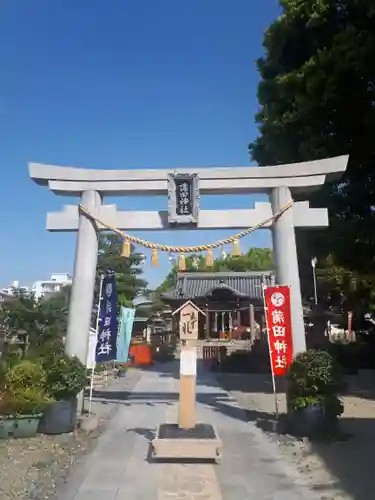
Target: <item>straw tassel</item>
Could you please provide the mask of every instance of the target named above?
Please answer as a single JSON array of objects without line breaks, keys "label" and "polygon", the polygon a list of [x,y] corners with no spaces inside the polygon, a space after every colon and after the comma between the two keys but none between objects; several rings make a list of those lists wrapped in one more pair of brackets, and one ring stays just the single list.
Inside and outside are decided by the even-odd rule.
[{"label": "straw tassel", "polygon": [[232,255],[235,256],[240,256],[241,254],[241,250],[239,242],[238,238],[237,240],[236,238],[233,242]]},{"label": "straw tassel", "polygon": [[212,249],[208,249],[206,255],[205,263],[207,267],[212,267],[214,263],[213,254],[213,253]]},{"label": "straw tassel", "polygon": [[155,248],[152,249],[151,258],[151,266],[156,267],[157,267],[159,263],[158,256],[158,250]]},{"label": "straw tassel", "polygon": [[131,253],[130,243],[129,241],[125,239],[123,243],[123,245],[121,253],[121,257],[129,258]]},{"label": "straw tassel", "polygon": [[178,263],[178,267],[179,271],[185,271],[186,269],[186,261],[184,253],[179,255]]}]

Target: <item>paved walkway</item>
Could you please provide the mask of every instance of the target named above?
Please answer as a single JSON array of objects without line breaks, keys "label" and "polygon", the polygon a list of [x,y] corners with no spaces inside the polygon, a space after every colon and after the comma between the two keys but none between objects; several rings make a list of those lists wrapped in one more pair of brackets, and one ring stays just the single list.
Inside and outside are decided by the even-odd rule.
[{"label": "paved walkway", "polygon": [[178,384],[178,362],[160,365],[151,371],[145,371],[128,399],[124,399],[124,394],[120,391],[110,396],[122,406],[99,440],[97,447],[84,463],[76,469],[68,482],[66,490],[59,500],[246,500],[308,500],[317,499],[307,489],[292,466],[282,461],[275,443],[253,424],[247,423],[245,414],[231,397],[221,388],[210,374],[198,372],[197,397],[197,420],[215,424],[223,444],[223,458],[220,465],[208,464],[162,464],[148,461],[149,443],[153,436],[157,425],[164,422],[175,422],[177,418]]}]

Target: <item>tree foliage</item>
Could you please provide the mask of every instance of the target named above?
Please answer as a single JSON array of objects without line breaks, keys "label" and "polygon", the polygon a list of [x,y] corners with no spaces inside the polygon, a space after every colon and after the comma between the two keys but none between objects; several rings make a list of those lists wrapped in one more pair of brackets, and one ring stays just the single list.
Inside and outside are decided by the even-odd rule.
[{"label": "tree foliage", "polygon": [[[186,258],[186,272],[220,272],[231,271],[272,270],[274,267],[272,250],[265,248],[251,248],[246,254],[239,256],[228,256],[215,259],[213,266],[207,267],[205,260],[205,256],[201,254],[195,255],[191,255]],[[163,282],[156,291],[156,295],[166,291],[174,286],[178,272],[178,266],[176,263],[170,271]]]},{"label": "tree foliage", "polygon": [[68,300],[69,290],[64,288],[61,292],[50,297],[46,297],[37,301],[33,295],[29,295],[16,290],[14,293],[15,299],[4,303],[0,311],[0,324],[8,340],[17,338],[22,332],[26,332],[28,336],[28,348],[31,353],[41,353],[55,344],[62,345],[62,339],[66,333],[68,306]]},{"label": "tree foliage", "polygon": [[141,278],[143,271],[140,265],[142,258],[142,254],[135,252],[133,247],[129,258],[122,257],[121,252],[123,244],[122,238],[118,234],[104,232],[100,234],[99,243],[96,288],[97,293],[99,288],[100,275],[105,274],[108,269],[113,270],[116,276],[116,280],[118,303],[119,306],[127,306],[132,305],[132,301],[138,296],[142,294],[143,290],[147,287],[147,281]]},{"label": "tree foliage", "polygon": [[350,154],[347,172],[341,180],[326,186],[311,198],[312,205],[328,207],[330,214],[330,229],[322,233],[298,236],[301,267],[311,270],[309,259],[316,255],[321,263],[329,257],[338,270],[356,274],[356,282],[365,288],[369,275],[375,276],[375,174],[373,166],[375,159],[375,68],[373,62],[375,54],[375,4],[373,0],[281,0],[282,14],[267,30],[264,37],[265,54],[257,62],[261,79],[258,90],[260,109],[256,117],[259,127],[259,136],[250,146],[251,157],[261,165],[273,165]]},{"label": "tree foliage", "polygon": [[[43,298],[37,301],[34,296],[15,290],[15,299],[4,303],[0,309],[0,327],[8,339],[15,338],[21,330],[28,334],[28,355],[42,354],[46,351],[58,352],[62,345],[62,340],[66,333],[71,287],[67,285],[58,293]],[[141,278],[142,271],[140,267],[141,255],[133,252],[130,258],[121,257],[122,239],[116,235],[103,233],[100,237],[97,272],[96,289],[96,295],[98,292],[100,275],[110,269],[115,272],[118,292],[118,306],[125,305],[131,305],[134,298],[141,293],[148,283]],[[97,304],[97,295],[94,303]]]},{"label": "tree foliage", "polygon": [[321,267],[317,272],[321,302],[330,305],[339,305],[346,310],[351,310],[360,314],[364,311],[375,312],[375,275],[361,272],[361,273],[336,264],[330,254],[322,263]]},{"label": "tree foliage", "polygon": [[229,255],[225,258],[220,258],[215,260],[212,270],[216,272],[225,271],[235,271],[239,272],[244,271],[259,271],[263,270],[268,271],[274,269],[274,264],[272,250],[268,248],[252,248],[247,252],[240,256],[233,256]]}]

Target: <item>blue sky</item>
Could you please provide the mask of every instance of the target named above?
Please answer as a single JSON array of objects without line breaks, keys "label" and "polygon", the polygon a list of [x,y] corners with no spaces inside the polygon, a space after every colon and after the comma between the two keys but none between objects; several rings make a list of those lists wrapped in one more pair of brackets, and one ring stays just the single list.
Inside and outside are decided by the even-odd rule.
[{"label": "blue sky", "polygon": [[[46,212],[56,210],[77,200],[57,197],[28,179],[27,161],[102,169],[173,168],[218,165],[249,165],[247,145],[257,134],[254,115],[258,107],[256,91],[258,78],[254,60],[261,55],[263,31],[278,14],[278,1],[222,0],[13,0],[1,3],[0,26],[0,61],[2,69],[0,83],[0,163],[1,167],[0,200],[2,229],[0,285],[5,286],[14,278],[25,284],[48,277],[51,272],[72,272],[75,243],[75,234],[49,233],[45,230]],[[232,233],[227,231],[169,232],[140,233],[145,239],[172,244],[193,244],[210,242]],[[114,200],[120,208],[138,210],[166,209],[167,200],[163,197],[123,198]],[[202,208],[243,208],[251,206],[253,197],[240,195],[229,197],[203,197]],[[145,274],[151,286],[161,281],[170,266],[165,255],[159,268],[153,269],[145,264]],[[244,241],[244,246],[270,246],[269,231],[259,231]]]}]

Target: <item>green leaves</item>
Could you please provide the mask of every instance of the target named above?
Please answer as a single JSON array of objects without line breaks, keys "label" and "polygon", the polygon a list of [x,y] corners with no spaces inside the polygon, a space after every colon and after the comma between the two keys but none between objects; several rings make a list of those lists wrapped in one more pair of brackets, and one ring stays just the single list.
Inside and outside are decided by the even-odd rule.
[{"label": "green leaves", "polygon": [[242,272],[240,271],[262,270],[269,271],[275,268],[274,266],[272,250],[267,248],[251,248],[246,254],[235,257],[229,256],[225,259],[220,258],[215,261],[212,271],[235,271]]},{"label": "green leaves", "polygon": [[40,389],[44,389],[46,382],[46,374],[40,363],[24,360],[9,369],[6,375],[6,386],[9,391],[14,394],[20,390],[28,387],[32,387]]},{"label": "green leaves", "polygon": [[[225,258],[221,257],[215,259],[213,267],[207,267],[205,263],[205,256],[201,254],[195,255],[191,255],[186,258],[186,272],[214,272],[235,271],[264,270],[269,271],[275,268],[274,266],[272,250],[267,248],[251,248],[246,254],[239,256],[233,256],[229,255]],[[175,265],[168,274],[164,281],[156,291],[156,293],[162,293],[173,287],[175,283],[179,267]]]},{"label": "green leaves", "polygon": [[6,410],[8,414],[12,414],[13,416],[24,415],[40,415],[44,411],[47,404],[53,402],[42,389],[35,387],[24,387],[23,389],[18,389],[16,393],[10,395],[7,404]]},{"label": "green leaves", "polygon": [[129,258],[122,257],[121,253],[123,242],[122,238],[118,235],[113,233],[100,233],[97,271],[96,290],[97,297],[99,287],[100,275],[106,273],[107,269],[112,269],[116,275],[116,281],[118,300],[118,306],[129,306],[136,297],[140,295],[147,286],[147,281],[141,278],[143,271],[140,265],[142,255],[134,251],[134,247]]},{"label": "green leaves", "polygon": [[17,294],[16,299],[5,304],[0,311],[0,324],[2,324],[8,338],[11,339],[21,332],[26,332],[28,340],[28,356],[37,355],[48,348],[52,345],[60,343],[62,338],[66,331],[66,327],[68,308],[68,297],[69,291],[68,289],[55,296],[36,301],[34,297],[21,294]]},{"label": "green leaves", "polygon": [[46,382],[45,387],[49,394],[57,401],[69,399],[76,396],[81,391],[84,389],[86,378],[86,367],[75,357],[72,358],[63,353],[59,355],[54,355],[41,359],[46,373]]},{"label": "green leaves", "polygon": [[[332,185],[321,189],[310,197],[311,206],[329,207],[330,227],[324,234],[318,232],[307,236],[309,257],[318,256],[320,261],[329,255],[333,256],[335,264],[358,276],[360,281],[367,281],[369,275],[375,278],[375,218],[373,208],[375,204],[375,83],[375,67],[373,63],[375,52],[375,9],[373,0],[284,0],[280,2],[283,10],[282,14],[268,29],[264,38],[265,54],[257,63],[261,79],[258,90],[258,97],[261,108],[256,117],[259,127],[259,137],[249,145],[250,156],[261,165],[272,165],[317,159],[350,153],[350,159],[347,171],[343,179]],[[368,292],[366,301],[371,305],[373,301]],[[299,268],[309,266],[309,262],[302,262]]]},{"label": "green leaves", "polygon": [[288,372],[288,399],[293,409],[297,410],[312,404],[319,404],[328,405],[330,409],[334,408],[338,412],[334,415],[340,415],[343,408],[337,396],[338,392],[343,388],[343,383],[342,372],[340,368],[328,352],[321,350],[309,350],[305,352],[297,354]]},{"label": "green leaves", "polygon": [[47,381],[46,373],[41,364],[37,361],[33,362],[25,360],[9,367],[5,374],[5,382],[0,404],[0,413],[10,415],[29,415],[42,413],[47,403],[52,400],[47,393],[47,389],[46,385]]}]

